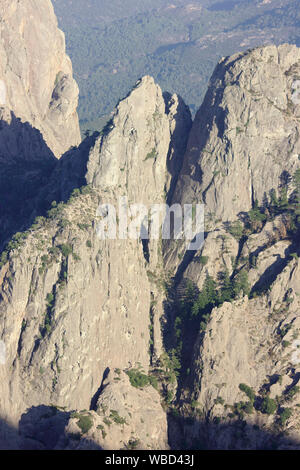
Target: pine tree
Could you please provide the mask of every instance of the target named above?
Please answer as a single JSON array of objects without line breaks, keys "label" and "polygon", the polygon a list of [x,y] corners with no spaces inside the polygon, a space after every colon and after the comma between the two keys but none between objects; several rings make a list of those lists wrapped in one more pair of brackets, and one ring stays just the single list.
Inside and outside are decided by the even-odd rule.
[{"label": "pine tree", "polygon": [[218,296],[216,283],[208,273],[204,282],[203,287],[197,299],[194,303],[192,309],[191,314],[193,317],[205,314],[210,310],[216,305]]},{"label": "pine tree", "polygon": [[219,296],[219,303],[228,302],[232,301],[233,293],[233,288],[229,273],[227,269],[222,273],[222,281],[221,290]]},{"label": "pine tree", "polygon": [[296,192],[296,203],[299,204],[300,204],[300,167],[299,170],[298,168],[294,174],[293,179],[293,184],[295,188]]},{"label": "pine tree", "polygon": [[262,225],[262,224],[266,219],[266,215],[261,212],[259,206],[258,200],[255,200],[253,208],[249,211],[248,215],[250,223],[251,230],[255,230],[259,229]]},{"label": "pine tree", "polygon": [[282,186],[280,190],[279,203],[279,207],[281,210],[285,210],[288,209],[289,204],[288,197],[287,187],[286,186]]},{"label": "pine tree", "polygon": [[278,211],[279,202],[276,191],[275,189],[271,189],[269,195],[270,193],[270,209],[271,213],[276,215]]},{"label": "pine tree", "polygon": [[296,206],[294,210],[294,221],[296,225],[299,225],[300,223],[300,169],[297,169],[293,176],[293,183],[295,190],[295,200]]},{"label": "pine tree", "polygon": [[239,295],[242,292],[244,296],[245,295],[249,296],[250,292],[250,287],[248,279],[248,274],[246,270],[241,270],[237,275],[234,280],[234,283],[233,288],[235,296]]}]

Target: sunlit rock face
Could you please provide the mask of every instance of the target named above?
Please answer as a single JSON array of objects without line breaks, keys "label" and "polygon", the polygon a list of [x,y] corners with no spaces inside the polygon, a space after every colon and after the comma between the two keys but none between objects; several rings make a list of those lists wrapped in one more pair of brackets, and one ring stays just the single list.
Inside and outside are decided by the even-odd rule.
[{"label": "sunlit rock face", "polygon": [[78,88],[73,78],[71,62],[65,51],[65,41],[64,34],[58,29],[56,17],[50,0],[3,0],[0,4],[0,14],[1,18],[0,33],[0,106],[6,109],[6,114],[1,108],[1,119],[5,121],[9,110],[23,122],[27,122],[40,131],[48,147],[58,157],[72,146],[80,143],[80,133],[77,112]]}]

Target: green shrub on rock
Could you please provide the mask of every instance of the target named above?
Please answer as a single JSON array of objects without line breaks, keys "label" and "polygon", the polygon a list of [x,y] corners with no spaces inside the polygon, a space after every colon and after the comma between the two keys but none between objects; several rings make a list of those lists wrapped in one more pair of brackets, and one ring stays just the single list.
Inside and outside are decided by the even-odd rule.
[{"label": "green shrub on rock", "polygon": [[261,412],[269,415],[274,414],[277,408],[277,404],[276,401],[268,397],[265,397],[262,402],[261,407]]}]

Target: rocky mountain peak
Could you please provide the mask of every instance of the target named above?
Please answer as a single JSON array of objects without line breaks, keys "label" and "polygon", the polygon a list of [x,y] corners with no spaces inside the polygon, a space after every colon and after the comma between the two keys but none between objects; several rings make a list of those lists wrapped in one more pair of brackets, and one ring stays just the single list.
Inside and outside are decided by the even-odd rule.
[{"label": "rocky mountain peak", "polygon": [[299,164],[300,149],[299,144],[300,107],[298,102],[293,101],[292,96],[294,92],[293,84],[300,73],[300,52],[297,47],[286,44],[278,47],[274,46],[263,47],[222,59],[216,68],[210,82],[209,88],[203,103],[196,116],[190,136],[182,172],[177,189],[177,200],[202,200],[215,219],[232,220],[240,213],[251,208],[255,200],[261,202],[269,197],[269,191],[273,189],[278,190],[287,174],[292,175]]},{"label": "rocky mountain peak", "polygon": [[[154,82],[153,78],[146,76],[139,81],[127,98],[121,101],[117,107],[112,119],[107,125],[104,134],[99,140],[99,154],[96,159],[90,158],[88,165],[87,181],[100,188],[127,187],[127,194],[130,199],[141,203],[146,199],[155,202],[157,198],[161,199],[164,190],[166,161],[170,140],[169,121],[165,111],[166,107],[161,89]],[[147,171],[152,167],[153,171]],[[141,182],[141,186],[136,182]]]},{"label": "rocky mountain peak", "polygon": [[56,17],[50,0],[2,0],[0,6],[1,21],[0,26],[0,83],[3,90],[1,106],[1,119],[5,121],[5,109],[13,112],[15,116],[41,132],[47,145],[58,158],[73,145],[80,144],[80,135],[78,119],[76,110],[78,101],[78,88],[72,76],[72,67],[71,62],[65,51],[65,41],[64,34],[58,29]]}]

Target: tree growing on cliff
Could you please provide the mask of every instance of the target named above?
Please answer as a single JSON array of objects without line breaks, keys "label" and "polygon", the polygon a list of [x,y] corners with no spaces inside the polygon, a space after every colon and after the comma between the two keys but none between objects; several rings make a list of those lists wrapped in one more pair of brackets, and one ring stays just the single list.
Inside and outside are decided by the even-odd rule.
[{"label": "tree growing on cliff", "polygon": [[255,231],[261,228],[263,224],[263,223],[266,219],[266,215],[265,214],[261,212],[261,210],[259,206],[258,200],[255,200],[253,208],[248,212],[249,223],[251,231]]},{"label": "tree growing on cliff", "polygon": [[300,168],[296,170],[293,176],[293,183],[295,190],[295,199],[297,204],[300,204]]}]

